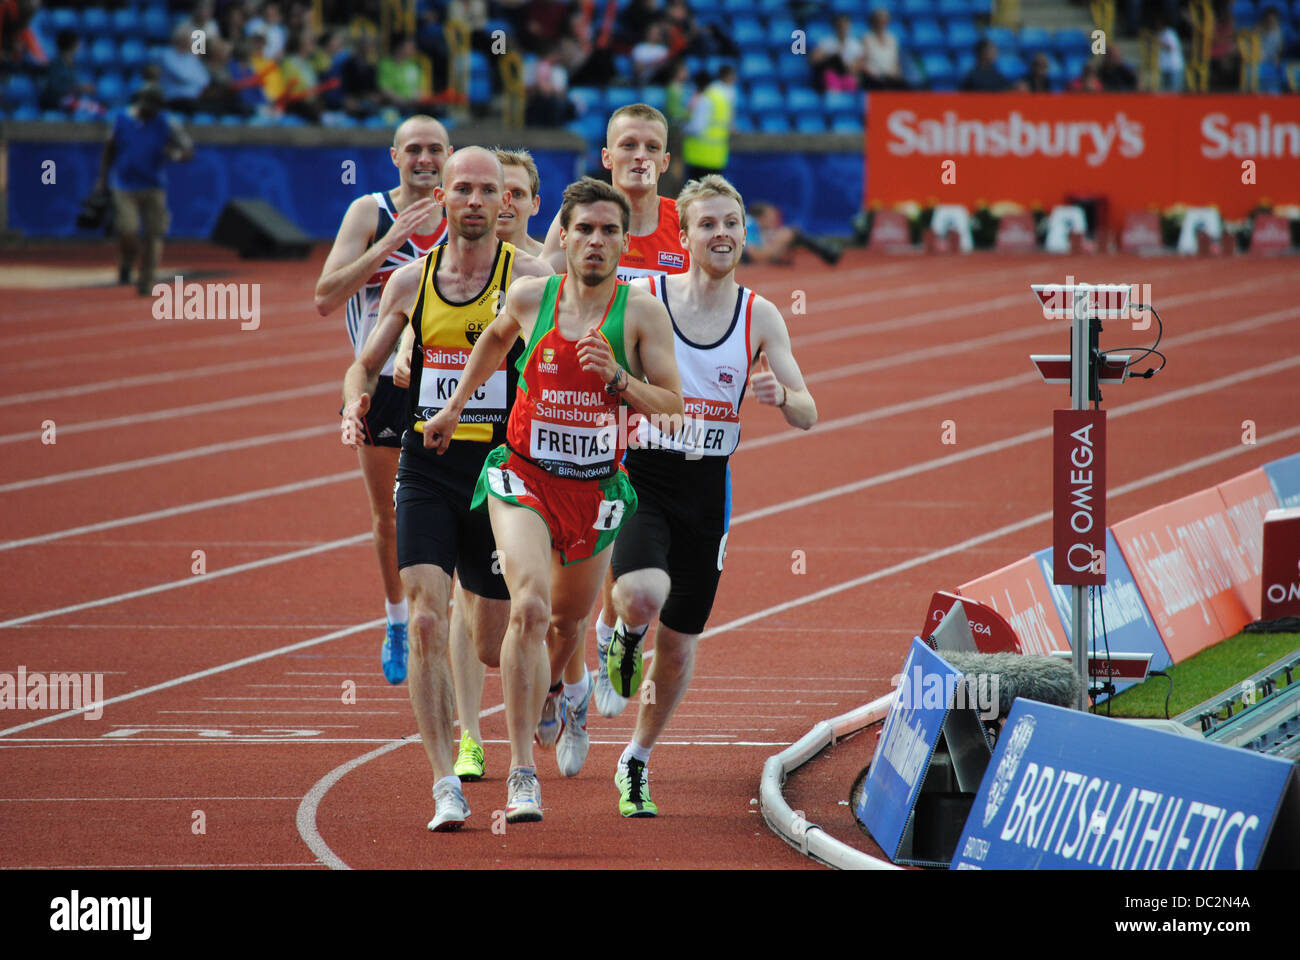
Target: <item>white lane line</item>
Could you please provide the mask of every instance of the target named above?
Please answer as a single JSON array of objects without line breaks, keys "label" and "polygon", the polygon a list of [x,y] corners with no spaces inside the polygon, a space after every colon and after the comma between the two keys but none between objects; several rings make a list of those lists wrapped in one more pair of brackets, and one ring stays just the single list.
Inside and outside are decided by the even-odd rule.
[{"label": "white lane line", "polygon": [[284,654],[308,648],[369,629],[374,629],[386,622],[382,617],[343,629],[202,670],[120,695],[76,709],[66,711],[0,731],[0,738],[70,717],[78,716],[89,711],[128,701],[151,693],[173,688],[182,684],[201,679]]},{"label": "white lane line", "polygon": [[[743,626],[776,613],[781,613],[916,567],[1049,520],[1053,513],[1049,510],[1005,526],[871,573],[739,618],[714,628],[709,628],[701,635],[702,639]],[[1254,446],[1240,444],[1120,486],[1108,491],[1108,500],[1230,458],[1263,446],[1300,436],[1300,424],[1259,439]]]},{"label": "white lane line", "polygon": [[116,797],[0,797],[0,803],[85,802],[162,802],[187,801],[300,801],[302,796],[191,796],[149,797],[120,796]]},{"label": "white lane line", "polygon": [[334,870],[350,869],[346,863],[333,852],[320,835],[316,825],[316,811],[320,801],[331,787],[352,770],[376,758],[391,752],[411,741],[399,740],[382,746],[359,756],[335,768],[315,783],[303,798],[296,813],[296,824],[299,834],[320,863]]},{"label": "white lane line", "polygon": [[75,870],[103,870],[194,869],[251,869],[317,867],[322,865],[316,862],[252,862],[248,863],[206,863],[114,864],[74,864],[6,866],[3,869],[33,871],[56,870],[62,871]]},{"label": "white lane line", "polygon": [[[1049,437],[1052,433],[1052,427],[1044,427],[956,453],[915,464],[737,515],[730,520],[732,525],[748,522],[914,476]],[[1109,409],[1109,418],[1115,419],[1181,400],[1185,398],[1300,366],[1300,355],[1290,358],[1132,403]]]},{"label": "white lane line", "polygon": [[[241,573],[347,547],[370,542],[373,536],[370,532],[323,543],[310,548],[265,558],[187,578],[81,603],[27,615],[0,622],[0,628],[8,628],[64,614],[187,587]],[[383,622],[382,618],[371,623],[378,624]],[[304,641],[304,645],[311,645],[313,641]],[[7,731],[0,731],[1,737]]]},{"label": "white lane line", "polygon": [[[341,395],[341,380],[311,384],[284,390],[243,396],[204,403],[98,420],[63,424],[59,424],[57,428],[61,434],[79,433],[187,417],[257,405],[270,405],[283,401],[333,392]],[[42,429],[0,435],[0,444],[10,444],[38,438],[42,435]]]},{"label": "white lane line", "polygon": [[290,442],[301,439],[339,432],[338,424],[328,424],[295,430],[257,436],[158,455],[57,474],[36,477],[0,485],[0,493],[4,493],[150,467],[181,461],[187,462],[199,457],[241,450],[259,446]]},{"label": "white lane line", "polygon": [[106,391],[195,379],[271,367],[280,367],[326,359],[339,359],[339,350],[331,348],[296,354],[282,354],[250,360],[243,360],[184,369],[160,371],[153,373],[5,396],[0,396],[0,404],[18,405]]},{"label": "white lane line", "polygon": [[267,498],[300,492],[304,490],[360,478],[361,470],[352,470],[287,484],[202,501],[198,501],[159,510],[61,530],[17,540],[0,542],[0,552],[111,529],[158,520],[221,507],[246,503]]}]

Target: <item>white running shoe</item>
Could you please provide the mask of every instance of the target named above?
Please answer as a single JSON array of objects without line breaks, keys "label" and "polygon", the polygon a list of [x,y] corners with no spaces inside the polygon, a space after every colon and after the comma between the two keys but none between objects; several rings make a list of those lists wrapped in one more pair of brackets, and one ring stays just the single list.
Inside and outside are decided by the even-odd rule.
[{"label": "white running shoe", "polygon": [[598,642],[597,670],[591,675],[594,688],[594,698],[598,712],[602,717],[611,718],[619,716],[627,706],[629,699],[621,696],[613,688],[608,675],[606,659],[610,641]]},{"label": "white running shoe", "polygon": [[590,740],[586,729],[588,709],[593,694],[594,684],[588,670],[586,678],[587,682],[586,694],[580,703],[575,706],[566,694],[562,699],[561,712],[561,730],[556,746],[556,760],[559,771],[565,777],[575,776],[581,771],[589,750]]},{"label": "white running shoe", "polygon": [[535,767],[516,767],[510,771],[507,781],[508,801],[505,810],[506,823],[533,822],[542,821],[542,810],[540,796],[540,787],[536,774]]},{"label": "white running shoe", "polygon": [[447,832],[460,829],[471,813],[459,784],[453,785],[440,781],[434,784],[433,791],[436,814],[427,826],[431,832]]}]

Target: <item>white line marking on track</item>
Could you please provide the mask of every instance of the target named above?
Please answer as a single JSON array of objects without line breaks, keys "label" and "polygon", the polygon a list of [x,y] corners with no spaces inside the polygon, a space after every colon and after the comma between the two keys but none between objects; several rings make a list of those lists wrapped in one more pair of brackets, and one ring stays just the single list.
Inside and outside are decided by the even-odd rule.
[{"label": "white line marking on track", "polygon": [[0,485],[0,494],[36,487],[44,487],[52,484],[161,465],[173,462],[188,462],[198,457],[235,451],[259,446],[290,442],[304,438],[340,432],[336,423],[296,430],[263,435],[201,447],[90,468],[22,480]]},{"label": "white line marking on track", "polygon": [[314,646],[369,629],[374,629],[386,622],[383,618],[377,618],[348,628],[222,664],[110,698],[81,708],[66,711],[0,731],[0,738],[93,710],[128,701],[155,692],[168,689],[290,652]]},{"label": "white line marking on track", "polygon": [[361,470],[353,470],[202,501],[193,502],[146,513],[109,520],[11,541],[0,542],[0,552],[111,529],[264,499],[360,478]]},{"label": "white line marking on track", "polygon": [[[324,383],[310,384],[290,389],[237,397],[216,401],[91,421],[63,424],[57,426],[60,433],[78,433],[186,417],[262,404],[271,405],[287,400],[339,392],[339,384],[336,380]],[[0,444],[8,444],[39,438],[42,433],[41,429],[10,434],[0,435]]]},{"label": "white line marking on track", "polygon": [[300,801],[302,796],[186,796],[152,797],[119,796],[117,797],[0,797],[0,803],[9,802],[127,802],[153,802],[192,801],[196,800],[213,801]]},{"label": "white line marking on track", "polygon": [[151,864],[85,864],[26,866],[7,866],[3,869],[36,871],[47,870],[116,870],[137,869],[141,870],[154,869],[226,869],[318,867],[322,865],[317,862],[250,862],[248,863],[173,863]]},{"label": "white line marking on track", "polygon": [[335,348],[294,354],[288,354],[175,370],[166,370],[153,373],[5,396],[0,396],[0,404],[19,405],[98,392],[196,379],[224,374],[304,363],[316,360],[337,359],[340,352]]}]

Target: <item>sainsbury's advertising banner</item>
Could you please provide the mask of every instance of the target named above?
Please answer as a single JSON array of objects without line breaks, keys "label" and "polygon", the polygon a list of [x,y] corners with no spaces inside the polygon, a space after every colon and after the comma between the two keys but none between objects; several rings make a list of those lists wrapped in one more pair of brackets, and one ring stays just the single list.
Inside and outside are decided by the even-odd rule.
[{"label": "sainsbury's advertising banner", "polygon": [[1151,94],[1019,94],[872,93],[867,101],[865,201],[887,205],[905,201],[962,203],[1011,201],[1050,208],[1070,194],[1093,193],[1109,196],[1113,226],[1122,224],[1122,212],[1174,205],[1217,205],[1227,219],[1244,217],[1264,195],[1276,204],[1300,201],[1300,98],[1237,96],[1178,96]]}]

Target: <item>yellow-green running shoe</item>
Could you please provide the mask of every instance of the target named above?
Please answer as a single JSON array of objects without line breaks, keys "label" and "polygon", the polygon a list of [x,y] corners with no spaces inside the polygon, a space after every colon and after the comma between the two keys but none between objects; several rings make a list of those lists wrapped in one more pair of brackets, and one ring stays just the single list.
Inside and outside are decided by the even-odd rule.
[{"label": "yellow-green running shoe", "polygon": [[642,642],[648,629],[648,625],[639,635],[631,634],[621,618],[616,623],[615,630],[606,655],[606,666],[610,683],[614,691],[618,696],[629,699],[635,696],[641,685],[643,674]]},{"label": "yellow-green running shoe", "polygon": [[636,817],[643,818],[657,816],[657,805],[651,801],[648,786],[648,771],[645,763],[631,757],[626,764],[620,762],[616,770],[615,783],[620,792],[619,811],[624,818]]},{"label": "yellow-green running shoe", "polygon": [[463,781],[478,781],[484,776],[484,755],[482,747],[466,731],[461,739],[453,771],[456,776]]}]

